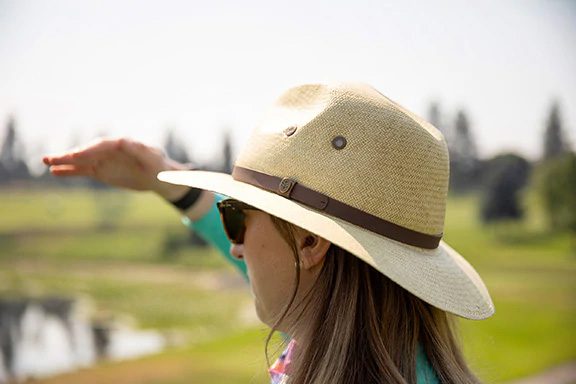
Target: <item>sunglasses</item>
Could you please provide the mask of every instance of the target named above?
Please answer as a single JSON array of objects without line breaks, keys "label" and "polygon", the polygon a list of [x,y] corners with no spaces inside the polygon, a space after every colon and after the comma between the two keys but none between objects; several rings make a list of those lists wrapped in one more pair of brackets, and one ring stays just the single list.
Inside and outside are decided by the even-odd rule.
[{"label": "sunglasses", "polygon": [[217,205],[225,231],[232,244],[243,244],[245,232],[246,231],[245,220],[246,217],[244,211],[247,210],[259,210],[259,209],[235,199],[226,199],[217,203]]}]

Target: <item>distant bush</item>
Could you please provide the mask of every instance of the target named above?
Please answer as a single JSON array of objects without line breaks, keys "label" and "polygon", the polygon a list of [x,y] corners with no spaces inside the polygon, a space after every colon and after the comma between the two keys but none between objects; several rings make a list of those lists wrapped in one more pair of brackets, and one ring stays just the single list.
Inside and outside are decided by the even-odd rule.
[{"label": "distant bush", "polygon": [[550,222],[552,229],[559,230],[568,230],[576,232],[576,153],[567,153],[543,162],[537,168],[534,176],[533,183],[539,197]]},{"label": "distant bush", "polygon": [[181,250],[191,247],[207,247],[208,245],[205,240],[193,231],[187,231],[183,232],[179,231],[168,230],[165,235],[162,248],[162,258],[166,260],[175,260],[180,254]]},{"label": "distant bush", "polygon": [[527,183],[531,167],[529,162],[521,156],[514,154],[501,154],[487,161],[484,167],[483,186],[483,195],[481,205],[481,218],[484,223],[510,219],[521,219],[524,213],[520,201],[520,191]]}]

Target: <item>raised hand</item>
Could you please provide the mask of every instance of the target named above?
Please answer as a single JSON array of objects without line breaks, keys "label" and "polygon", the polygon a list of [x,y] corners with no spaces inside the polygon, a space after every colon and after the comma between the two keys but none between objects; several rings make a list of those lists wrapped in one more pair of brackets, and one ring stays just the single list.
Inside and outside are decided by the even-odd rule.
[{"label": "raised hand", "polygon": [[178,163],[166,157],[160,149],[148,146],[139,142],[124,138],[105,138],[94,141],[86,146],[57,155],[48,155],[43,158],[43,162],[50,167],[50,172],[56,176],[85,176],[113,186],[134,190],[147,191],[153,191],[169,200],[177,199],[186,191],[188,187],[168,184],[160,181],[155,177],[160,171],[171,170],[187,169],[186,165]]}]

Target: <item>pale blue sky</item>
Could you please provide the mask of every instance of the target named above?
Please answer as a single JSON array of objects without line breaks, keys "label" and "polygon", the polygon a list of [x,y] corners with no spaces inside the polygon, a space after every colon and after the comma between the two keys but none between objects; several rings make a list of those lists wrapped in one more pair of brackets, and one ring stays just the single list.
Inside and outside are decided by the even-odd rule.
[{"label": "pale blue sky", "polygon": [[101,131],[138,138],[150,143],[160,143],[165,129],[172,126],[183,137],[196,159],[208,159],[216,150],[224,129],[230,127],[236,146],[241,146],[263,110],[287,87],[310,81],[362,81],[372,85],[391,98],[424,116],[431,100],[438,100],[450,120],[458,108],[466,108],[482,156],[514,149],[534,158],[539,155],[543,126],[552,98],[560,100],[566,129],[572,143],[576,145],[576,0],[458,1],[326,1],[296,0],[278,3],[270,1],[16,1],[0,0],[0,122],[3,126],[9,114],[15,114],[23,138],[31,150],[58,151],[68,147],[73,140],[84,141]]}]

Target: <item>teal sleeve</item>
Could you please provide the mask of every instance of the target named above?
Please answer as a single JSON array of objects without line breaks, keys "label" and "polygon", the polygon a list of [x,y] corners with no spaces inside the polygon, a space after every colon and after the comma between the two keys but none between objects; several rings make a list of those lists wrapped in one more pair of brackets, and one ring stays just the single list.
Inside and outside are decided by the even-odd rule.
[{"label": "teal sleeve", "polygon": [[417,351],[416,366],[417,384],[440,384],[436,374],[427,357],[423,347],[419,343]]},{"label": "teal sleeve", "polygon": [[224,196],[216,194],[214,203],[208,212],[198,220],[192,221],[187,217],[183,217],[182,222],[189,228],[195,232],[211,245],[217,248],[227,261],[239,270],[246,280],[248,280],[246,266],[245,262],[234,257],[230,254],[230,242],[227,237],[224,230],[216,203],[224,199]]}]

